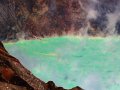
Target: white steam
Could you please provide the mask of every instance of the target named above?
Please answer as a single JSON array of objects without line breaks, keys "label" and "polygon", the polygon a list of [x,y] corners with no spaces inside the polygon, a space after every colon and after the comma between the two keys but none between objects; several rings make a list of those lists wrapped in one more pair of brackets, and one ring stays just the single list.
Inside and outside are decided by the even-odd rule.
[{"label": "white steam", "polygon": [[88,2],[89,4],[86,9],[87,13],[88,13],[87,17],[88,21],[90,19],[97,19],[98,13],[98,12],[95,8],[96,4],[100,3],[97,1],[99,0],[91,0]]},{"label": "white steam", "polygon": [[114,12],[116,13],[107,14],[108,22],[106,30],[109,32],[107,33],[111,35],[115,34],[116,30],[116,25],[117,23],[120,19],[120,13],[118,12]]},{"label": "white steam", "polygon": [[[103,31],[103,33],[109,35],[116,35],[117,33],[116,24],[117,26],[118,21],[120,21],[120,6],[119,8],[120,3],[118,0],[117,2],[118,4],[116,6],[112,4],[109,4],[108,2],[108,4],[104,1],[102,1],[98,0],[100,1],[96,0],[89,0],[88,2],[88,6],[87,4],[85,11],[86,9],[87,15],[86,19],[88,22],[88,24],[90,19],[91,20],[92,19],[97,21],[98,23],[99,21],[98,29],[100,27],[100,23],[101,24],[105,22],[108,22],[106,23],[105,24],[106,27]],[[106,17],[106,21],[101,21],[103,20],[98,18],[100,18],[101,17]],[[88,25],[87,23],[88,26],[85,27],[90,27],[87,29],[92,29],[92,28],[89,23]],[[96,5],[101,5],[98,7],[99,11],[96,9]],[[114,11],[112,13],[111,10],[115,7]],[[102,12],[106,12],[106,14],[102,14]],[[115,2],[114,0],[113,4]],[[97,20],[99,19],[100,20],[100,21]]]},{"label": "white steam", "polygon": [[84,81],[83,86],[84,86],[86,90],[103,90],[102,87],[100,76],[95,74],[90,74],[92,75],[88,75],[88,76]]},{"label": "white steam", "polygon": [[98,15],[98,12],[96,10],[92,9],[91,8],[88,12],[87,18],[90,19],[96,19]]}]

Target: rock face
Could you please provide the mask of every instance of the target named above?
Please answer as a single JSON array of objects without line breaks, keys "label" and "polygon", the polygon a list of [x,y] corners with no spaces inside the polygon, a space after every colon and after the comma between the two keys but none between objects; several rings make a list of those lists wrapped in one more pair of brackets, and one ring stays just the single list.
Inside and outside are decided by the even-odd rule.
[{"label": "rock face", "polygon": [[[0,34],[0,40],[16,40],[20,38],[28,39],[33,38],[49,36],[58,35],[71,34],[75,34],[85,35],[85,34],[94,36],[99,35],[99,36],[105,34],[103,35],[118,33],[118,35],[120,31],[119,28],[120,27],[119,20],[119,8],[120,0],[0,0],[0,29],[1,27]],[[116,17],[115,19],[111,18],[115,16]]]},{"label": "rock face", "polygon": [[[41,80],[37,78],[33,75],[32,75],[30,71],[25,68],[22,65],[19,61],[20,60],[18,60],[10,55],[9,54],[5,49],[2,43],[0,43],[0,90],[65,90],[64,88],[60,87],[58,87],[51,81],[47,83],[46,83]],[[70,90],[84,90],[80,88],[80,87],[76,87]]]},{"label": "rock face", "polygon": [[57,35],[63,35],[64,33],[68,33],[72,31],[76,30],[76,31],[85,25],[85,18],[86,14],[85,12],[79,3],[79,0],[1,0],[0,3],[0,28],[2,28],[0,31],[0,39],[3,40],[7,40],[18,39],[19,37],[27,39],[32,38],[48,36]]}]

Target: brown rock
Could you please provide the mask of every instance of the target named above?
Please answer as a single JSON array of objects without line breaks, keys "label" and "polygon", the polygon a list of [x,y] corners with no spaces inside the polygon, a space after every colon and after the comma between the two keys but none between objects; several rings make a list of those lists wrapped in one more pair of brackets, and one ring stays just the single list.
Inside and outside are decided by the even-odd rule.
[{"label": "brown rock", "polygon": [[73,90],[85,90],[79,87],[75,87],[75,88],[70,89]]},{"label": "brown rock", "polygon": [[4,80],[9,81],[12,79],[15,74],[13,70],[11,68],[1,67],[0,68],[0,72],[1,76]]},{"label": "brown rock", "polygon": [[[16,40],[19,38],[23,38],[27,39],[39,37],[49,36],[56,35],[61,35],[66,34],[72,31],[78,31],[80,28],[85,26],[86,20],[86,14],[81,5],[79,4],[79,0],[4,0],[0,1],[0,28],[2,28],[0,31],[0,40]],[[80,2],[84,3],[83,2],[83,1],[81,0]]]},{"label": "brown rock", "polygon": [[29,90],[25,87],[23,87],[11,84],[3,82],[0,82],[0,90]]}]

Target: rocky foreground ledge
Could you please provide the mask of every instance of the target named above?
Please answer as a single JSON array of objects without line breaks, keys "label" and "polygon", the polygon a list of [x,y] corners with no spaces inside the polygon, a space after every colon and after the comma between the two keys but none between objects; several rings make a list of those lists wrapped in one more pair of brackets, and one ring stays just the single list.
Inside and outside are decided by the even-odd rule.
[{"label": "rocky foreground ledge", "polygon": [[[9,54],[5,49],[2,43],[1,41],[0,44],[0,90],[67,90],[62,87],[58,87],[53,83],[55,82],[50,81],[46,83],[36,77],[28,70],[19,62],[19,60]],[[76,87],[71,89],[72,90],[84,90],[79,87]]]}]

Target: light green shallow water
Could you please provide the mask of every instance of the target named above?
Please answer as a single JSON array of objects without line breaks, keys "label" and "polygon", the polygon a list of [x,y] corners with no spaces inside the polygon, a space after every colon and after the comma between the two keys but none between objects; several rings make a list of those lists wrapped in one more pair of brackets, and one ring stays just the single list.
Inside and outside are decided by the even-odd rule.
[{"label": "light green shallow water", "polygon": [[53,80],[58,86],[62,86],[66,88],[71,88],[78,85],[87,90],[120,90],[120,39],[116,37],[117,38],[82,38],[66,36],[67,37],[62,37],[46,38],[41,40],[37,40],[21,41],[14,43],[5,43],[5,46],[9,53],[21,60],[21,64],[22,63],[28,68],[38,77],[45,81]]}]

